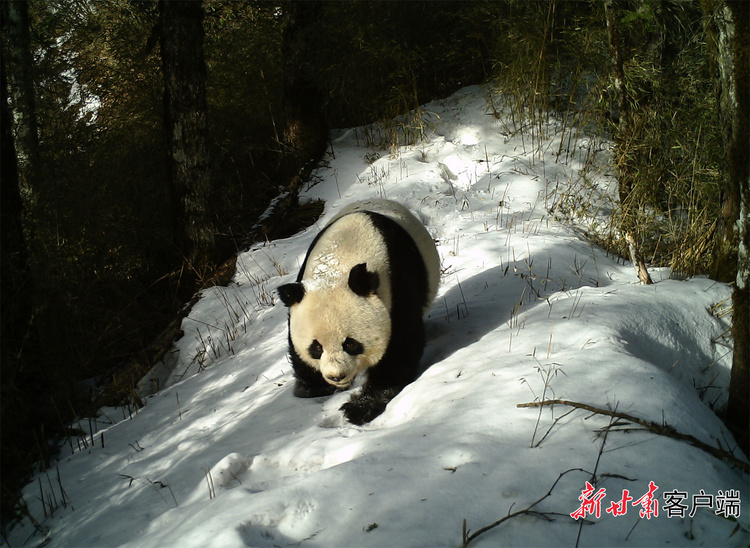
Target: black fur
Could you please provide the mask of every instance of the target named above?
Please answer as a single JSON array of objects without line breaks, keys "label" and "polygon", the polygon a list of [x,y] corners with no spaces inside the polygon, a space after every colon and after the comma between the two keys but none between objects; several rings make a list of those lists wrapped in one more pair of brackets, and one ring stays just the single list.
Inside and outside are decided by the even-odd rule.
[{"label": "black fur", "polygon": [[297,282],[283,285],[278,288],[279,295],[283,303],[288,307],[300,302],[304,296],[305,291],[304,287],[301,283]]},{"label": "black fur", "polygon": [[366,212],[384,237],[389,254],[392,298],[391,315],[391,339],[384,355],[380,362],[368,370],[368,380],[361,393],[341,408],[348,420],[355,424],[367,423],[384,411],[388,402],[416,377],[425,342],[422,311],[428,297],[428,287],[426,266],[416,245],[405,229],[389,218],[373,212]]},{"label": "black fur", "polygon": [[[341,407],[347,419],[354,424],[365,424],[385,411],[388,402],[416,377],[425,342],[422,310],[428,298],[428,286],[426,266],[417,246],[404,228],[386,216],[374,212],[360,211],[369,216],[376,228],[383,236],[388,250],[392,296],[391,317],[391,338],[382,360],[368,370],[368,380],[360,394]],[[321,373],[304,363],[294,349],[290,336],[289,341],[289,351],[296,378],[294,394],[299,397],[314,397],[332,394],[336,389],[324,381]],[[368,273],[364,263],[353,268],[348,281],[354,293],[369,295],[372,284],[377,288],[377,273]],[[309,255],[318,240],[331,225],[327,225],[312,242],[298,275],[297,282],[301,282]],[[352,275],[356,278],[352,287]],[[293,293],[292,300],[298,295]]]},{"label": "black fur", "polygon": [[383,390],[364,392],[343,405],[340,408],[350,422],[357,425],[361,425],[369,422],[376,417],[382,414],[390,400],[394,398],[401,390],[400,388],[392,388]]},{"label": "black fur", "polygon": [[358,341],[354,339],[347,337],[343,343],[342,346],[345,352],[352,356],[360,355],[360,354],[364,353],[364,346]]},{"label": "black fur", "polygon": [[365,297],[375,293],[379,286],[379,276],[377,272],[367,272],[366,263],[360,263],[351,269],[348,280],[348,285],[353,292],[360,296]]},{"label": "black fur", "polygon": [[314,369],[302,361],[301,357],[295,352],[290,335],[288,341],[290,357],[296,378],[294,390],[294,396],[302,398],[308,398],[326,396],[333,394],[337,389],[325,381],[320,372]]}]

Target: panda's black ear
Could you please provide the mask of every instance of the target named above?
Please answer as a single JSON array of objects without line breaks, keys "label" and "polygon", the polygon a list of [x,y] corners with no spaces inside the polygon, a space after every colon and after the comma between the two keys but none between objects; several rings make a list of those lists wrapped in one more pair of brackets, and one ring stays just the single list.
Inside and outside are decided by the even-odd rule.
[{"label": "panda's black ear", "polygon": [[283,285],[278,288],[278,292],[281,299],[285,306],[290,307],[295,304],[300,302],[304,296],[305,292],[304,286],[298,282]]},{"label": "panda's black ear", "polygon": [[349,275],[348,284],[351,290],[356,294],[360,296],[367,296],[375,292],[379,286],[379,276],[377,272],[367,272],[366,263],[360,263],[352,268]]}]

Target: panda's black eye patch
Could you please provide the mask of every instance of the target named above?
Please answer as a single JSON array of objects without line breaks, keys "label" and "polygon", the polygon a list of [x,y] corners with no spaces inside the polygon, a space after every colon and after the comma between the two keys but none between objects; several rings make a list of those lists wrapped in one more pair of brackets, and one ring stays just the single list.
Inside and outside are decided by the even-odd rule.
[{"label": "panda's black eye patch", "polygon": [[363,345],[359,342],[351,338],[346,338],[342,345],[343,350],[348,354],[354,356],[362,354],[364,351]]},{"label": "panda's black eye patch", "polygon": [[308,349],[308,351],[311,357],[316,360],[321,358],[323,352],[323,348],[321,344],[317,340],[313,340]]}]

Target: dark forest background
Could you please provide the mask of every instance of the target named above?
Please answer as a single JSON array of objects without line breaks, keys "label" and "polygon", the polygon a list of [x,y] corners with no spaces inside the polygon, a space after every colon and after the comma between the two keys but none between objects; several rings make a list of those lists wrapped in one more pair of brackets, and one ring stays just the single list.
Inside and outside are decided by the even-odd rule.
[{"label": "dark forest background", "polygon": [[[418,141],[425,130],[418,106],[470,84],[487,82],[529,126],[556,115],[570,126],[613,139],[621,203],[599,244],[628,257],[627,233],[651,264],[670,266],[677,276],[707,275],[722,281],[747,280],[747,258],[738,257],[738,239],[749,236],[741,203],[747,204],[747,94],[748,8],[743,2],[666,0],[367,2],[268,1],[2,0],[2,386],[2,521],[23,513],[14,497],[35,466],[48,467],[68,429],[103,405],[141,404],[133,387],[177,334],[184,306],[202,286],[229,281],[234,255],[254,241],[288,235],[315,221],[320,205],[297,206],[295,193],[326,153],[328,129],[382,122],[362,134],[363,143],[378,149]],[[747,448],[747,366],[732,384],[746,389],[723,413]],[[747,320],[747,290],[735,292],[735,323]],[[288,191],[270,222],[256,223],[270,201]],[[746,342],[735,350],[735,365],[747,357]],[[734,333],[737,340],[747,337],[747,323]]]}]

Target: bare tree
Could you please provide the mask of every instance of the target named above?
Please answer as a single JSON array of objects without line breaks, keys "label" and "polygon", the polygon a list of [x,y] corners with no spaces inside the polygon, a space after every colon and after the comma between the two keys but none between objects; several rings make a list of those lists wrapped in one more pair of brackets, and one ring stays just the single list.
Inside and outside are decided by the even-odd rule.
[{"label": "bare tree", "polygon": [[216,261],[215,228],[212,208],[212,172],[208,146],[206,87],[206,68],[203,49],[204,32],[202,27],[204,15],[202,2],[186,0],[161,0],[160,5],[160,42],[165,89],[164,94],[164,117],[169,149],[170,177],[173,207],[173,227],[175,244],[197,273],[201,274]]}]

